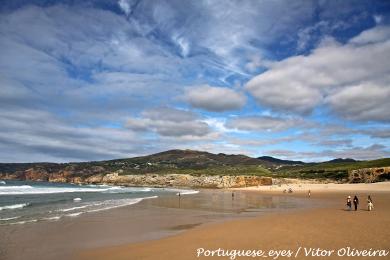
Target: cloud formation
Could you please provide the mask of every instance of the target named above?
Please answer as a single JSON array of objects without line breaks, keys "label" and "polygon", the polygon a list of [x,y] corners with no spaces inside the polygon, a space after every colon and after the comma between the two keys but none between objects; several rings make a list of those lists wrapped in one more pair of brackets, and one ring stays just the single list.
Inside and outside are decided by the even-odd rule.
[{"label": "cloud formation", "polygon": [[267,116],[250,116],[248,117],[241,117],[233,118],[226,123],[226,126],[229,128],[241,130],[252,131],[261,131],[276,132],[285,130],[296,127],[303,127],[306,123],[300,119],[282,118]]},{"label": "cloud formation", "polygon": [[142,113],[142,117],[138,118],[130,118],[127,120],[126,127],[133,130],[138,131],[151,131],[163,136],[174,136],[178,137],[189,136],[201,137],[207,135],[210,131],[209,126],[198,118],[194,113],[187,111],[177,109],[169,108],[158,108],[145,111]]},{"label": "cloud formation", "polygon": [[290,159],[307,158],[308,161],[320,161],[324,158],[332,159],[335,158],[353,158],[358,160],[362,160],[383,158],[388,157],[389,151],[385,146],[378,144],[374,144],[366,147],[355,147],[347,148],[339,150],[324,150],[316,152],[298,152],[291,150],[273,150],[267,151],[270,155],[281,157],[286,159]]},{"label": "cloud formation", "polygon": [[203,86],[192,87],[187,90],[185,96],[185,100],[192,106],[196,108],[204,109],[209,111],[218,112],[241,109],[245,105],[246,99],[245,95],[228,88],[218,87],[214,87],[205,85]]},{"label": "cloud formation", "polygon": [[[272,150],[284,150],[292,145],[298,150],[313,152],[324,158],[333,153],[329,149],[365,148],[377,144],[389,147],[389,111],[388,107],[389,91],[389,14],[386,2],[344,1],[234,1],[97,0],[75,1],[66,0],[40,1],[5,0],[0,7],[0,161],[44,161],[95,160],[134,156],[175,148],[188,148],[222,152],[243,153],[254,156],[263,155]],[[359,157],[370,157],[371,151],[363,149]]]},{"label": "cloud formation", "polygon": [[345,45],[340,44],[332,40],[325,41],[316,49],[306,56],[294,56],[281,61],[273,63],[267,71],[253,78],[246,84],[246,88],[256,99],[260,105],[268,107],[276,111],[291,113],[308,114],[318,106],[327,105],[340,116],[353,120],[386,121],[390,120],[386,101],[389,96],[389,88],[390,80],[389,76],[390,61],[387,57],[390,50],[390,41],[389,37],[390,27],[379,26],[364,32],[353,38]]}]

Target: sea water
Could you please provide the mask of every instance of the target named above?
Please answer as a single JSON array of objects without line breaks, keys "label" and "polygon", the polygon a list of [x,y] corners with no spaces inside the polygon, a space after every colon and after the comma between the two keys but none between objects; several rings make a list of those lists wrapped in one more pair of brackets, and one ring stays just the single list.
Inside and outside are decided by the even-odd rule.
[{"label": "sea water", "polygon": [[54,221],[63,218],[67,218],[76,217],[82,214],[106,210],[130,205],[138,203],[146,199],[152,199],[165,194],[192,194],[198,192],[193,190],[186,190],[159,188],[137,187],[110,186],[106,185],[79,185],[63,183],[55,183],[43,182],[0,180],[0,225],[10,225],[30,223],[41,221]]}]

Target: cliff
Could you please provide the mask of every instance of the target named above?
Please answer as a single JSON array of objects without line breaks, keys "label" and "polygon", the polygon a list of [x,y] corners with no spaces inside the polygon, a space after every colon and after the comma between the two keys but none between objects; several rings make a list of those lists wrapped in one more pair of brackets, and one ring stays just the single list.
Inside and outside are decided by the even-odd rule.
[{"label": "cliff", "polygon": [[97,168],[96,167],[93,172],[84,172],[84,174],[77,173],[71,169],[66,169],[50,173],[43,169],[37,169],[31,168],[21,172],[13,173],[0,173],[0,179],[13,179],[38,181],[61,182],[80,184],[108,184],[128,186],[172,187],[212,188],[233,188],[264,185],[272,185],[272,178],[268,177],[254,176],[237,176],[215,175],[211,176],[205,175],[195,176],[187,174],[141,174],[123,175],[121,172],[105,173],[103,167]]},{"label": "cliff", "polygon": [[366,168],[354,170],[349,171],[349,182],[354,183],[363,183],[361,182],[368,183],[390,180],[390,167],[377,167],[373,168]]}]

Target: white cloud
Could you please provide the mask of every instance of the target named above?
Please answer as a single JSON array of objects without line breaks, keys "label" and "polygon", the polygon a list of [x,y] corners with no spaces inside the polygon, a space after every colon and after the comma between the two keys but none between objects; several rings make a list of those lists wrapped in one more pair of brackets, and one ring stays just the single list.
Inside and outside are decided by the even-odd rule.
[{"label": "white cloud", "polygon": [[364,83],[359,85],[346,87],[327,98],[327,102],[335,112],[350,120],[371,121],[390,121],[390,110],[389,106],[390,94],[390,89],[389,85],[383,86],[377,85],[370,83]]},{"label": "white cloud", "polygon": [[[339,98],[344,97],[349,99],[342,103],[345,108],[348,102],[355,100],[367,101],[365,96],[376,97],[383,94],[387,97],[390,81],[388,76],[390,72],[390,60],[388,56],[390,49],[389,27],[376,27],[360,34],[345,45],[341,45],[334,42],[328,42],[321,45],[310,54],[306,56],[296,56],[274,63],[269,70],[253,78],[246,84],[246,88],[262,106],[270,107],[274,110],[290,113],[299,113],[303,114],[311,112],[317,106],[327,104],[341,115],[351,119],[362,120],[388,120],[388,114],[380,115],[387,109],[387,105],[381,97],[376,107],[369,107],[370,111],[362,112],[366,104],[354,101],[354,105],[359,107],[343,111],[339,109],[339,104],[336,100],[342,102]],[[353,94],[345,94],[352,90]]]},{"label": "white cloud", "polygon": [[286,130],[290,128],[297,127],[302,127],[306,124],[303,120],[299,119],[281,118],[268,116],[249,116],[245,117],[239,117],[231,119],[226,123],[226,127],[234,129],[250,131],[260,131],[276,132]]},{"label": "white cloud", "polygon": [[1,162],[21,162],[44,161],[74,161],[97,160],[101,159],[129,157],[144,151],[144,146],[147,142],[132,132],[126,129],[119,129],[104,127],[77,127],[69,126],[65,121],[55,117],[49,113],[37,110],[27,109],[17,109],[17,113],[0,109],[0,149]]},{"label": "white cloud", "polygon": [[357,36],[351,39],[349,42],[355,44],[365,44],[381,42],[388,41],[390,38],[390,27],[388,26],[378,26],[373,29],[364,31]]},{"label": "white cloud", "polygon": [[269,150],[264,153],[274,156],[295,160],[305,158],[305,161],[320,161],[332,159],[337,158],[351,158],[359,160],[367,160],[374,159],[383,158],[388,157],[389,151],[384,145],[374,144],[369,146],[363,147],[354,147],[346,148],[339,150],[326,150],[315,152],[311,152],[303,151],[305,152],[300,152],[289,150]]},{"label": "white cloud", "polygon": [[204,122],[199,119],[196,115],[191,112],[177,109],[169,108],[158,108],[148,110],[142,113],[142,117],[136,118],[129,118],[126,124],[127,128],[131,129],[135,131],[150,131],[155,132],[162,136],[182,137],[185,136],[195,136],[200,137],[205,136],[211,132],[209,126]]},{"label": "white cloud", "polygon": [[240,109],[245,105],[246,101],[246,97],[241,93],[235,91],[229,88],[218,87],[214,87],[206,85],[201,86],[188,88],[184,98],[192,107],[204,109],[209,111],[220,112],[224,111]]},{"label": "white cloud", "polygon": [[118,3],[119,7],[123,10],[126,15],[129,15],[131,11],[130,1],[128,0],[119,0]]}]

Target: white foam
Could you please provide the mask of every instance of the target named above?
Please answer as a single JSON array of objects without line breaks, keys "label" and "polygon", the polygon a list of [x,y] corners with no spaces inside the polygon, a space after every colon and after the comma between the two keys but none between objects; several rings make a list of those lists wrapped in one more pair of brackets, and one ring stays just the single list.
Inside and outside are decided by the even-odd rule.
[{"label": "white foam", "polygon": [[0,186],[0,195],[12,195],[35,194],[48,194],[61,193],[84,192],[97,192],[116,193],[149,192],[153,190],[151,188],[131,187],[112,186],[102,185],[90,185],[70,187],[53,187],[22,185],[20,186]]},{"label": "white foam", "polygon": [[196,194],[200,192],[196,190],[177,189],[165,189],[172,192],[176,192],[176,195],[185,195]]},{"label": "white foam", "polygon": [[73,211],[78,209],[82,209],[87,207],[90,205],[83,205],[85,206],[71,207],[73,208],[59,209],[58,211],[64,212]]},{"label": "white foam", "polygon": [[79,198],[74,198],[73,201],[78,202],[76,201],[81,201],[83,199]]},{"label": "white foam", "polygon": [[75,217],[80,215],[84,213],[85,212],[75,212],[77,213],[73,213],[65,215],[65,216],[70,217]]},{"label": "white foam", "polygon": [[61,216],[56,216],[52,217],[42,218],[42,220],[50,220],[48,221],[53,220],[57,220],[61,218]]},{"label": "white foam", "polygon": [[182,191],[181,194],[184,195],[196,194],[200,192],[199,191],[193,190],[188,190],[186,191]]},{"label": "white foam", "polygon": [[20,209],[25,207],[29,205],[28,203],[23,203],[21,204],[16,204],[10,205],[0,206],[0,212],[1,210],[14,209]]},{"label": "white foam", "polygon": [[22,216],[16,216],[14,217],[4,218],[0,218],[0,221],[7,221],[20,218]]},{"label": "white foam", "polygon": [[27,185],[23,185],[19,186],[6,186],[0,187],[0,195],[12,195],[33,194],[47,194],[62,193],[83,192],[103,192],[109,190],[109,188],[92,188],[84,187],[86,188],[76,187],[50,187],[34,186],[34,187]]},{"label": "white foam", "polygon": [[0,184],[5,185],[7,183],[4,181],[0,181]]},{"label": "white foam", "polygon": [[149,192],[153,190],[151,188],[133,187],[125,187],[117,186],[113,186],[109,188],[104,192],[107,193],[124,193]]},{"label": "white foam", "polygon": [[[149,197],[141,198],[123,199],[113,200],[109,200],[103,201],[99,203],[89,204],[91,205],[85,205],[85,207],[94,206],[102,206],[104,207],[95,208],[84,211],[67,214],[64,216],[71,217],[76,217],[82,214],[86,213],[90,213],[108,210],[121,207],[132,205],[141,202],[142,200],[149,199],[157,198],[159,196],[151,196]],[[71,211],[70,209],[67,211]],[[73,207],[76,208],[78,207]]]},{"label": "white foam", "polygon": [[33,220],[29,220],[21,221],[17,222],[9,223],[9,225],[16,225],[29,223],[33,223],[39,221],[36,219],[31,219]]},{"label": "white foam", "polygon": [[139,198],[128,199],[110,200],[106,201],[103,203],[101,204],[105,205],[109,205],[106,207],[99,208],[97,209],[93,209],[86,212],[95,212],[117,208],[131,205],[136,204],[142,201],[142,200],[149,199],[157,198],[159,196],[149,196],[151,197]]}]

